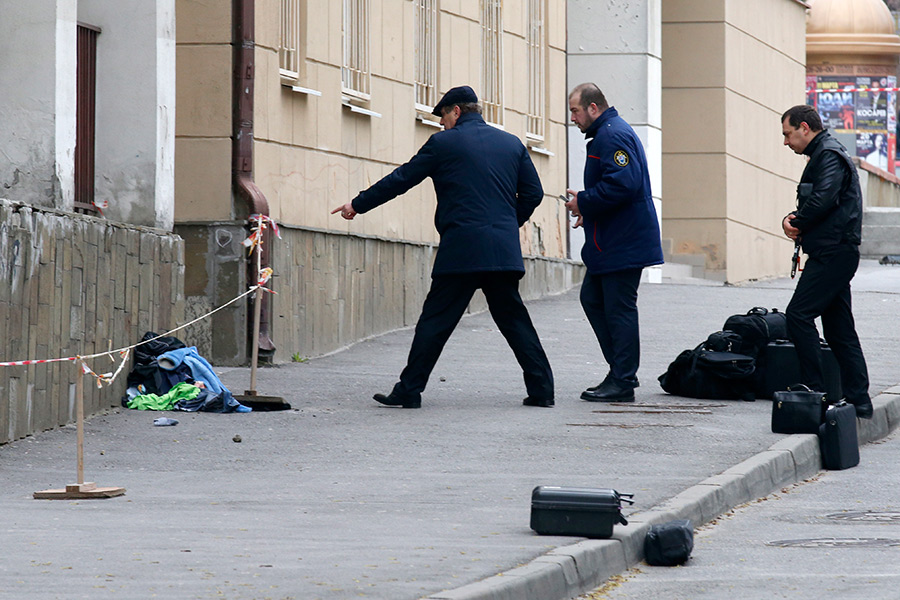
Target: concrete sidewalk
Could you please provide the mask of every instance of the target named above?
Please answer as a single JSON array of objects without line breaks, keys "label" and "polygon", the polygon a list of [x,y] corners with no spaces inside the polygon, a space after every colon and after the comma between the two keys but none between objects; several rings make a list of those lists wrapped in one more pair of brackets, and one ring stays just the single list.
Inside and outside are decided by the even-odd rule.
[{"label": "concrete sidewalk", "polygon": [[[180,420],[178,427],[152,427],[156,413],[120,410],[91,419],[86,426],[85,479],[128,489],[124,497],[100,501],[36,501],[31,492],[72,483],[75,467],[75,428],[47,432],[0,448],[6,493],[0,497],[4,559],[0,565],[0,598],[269,598],[326,599],[505,598],[550,600],[578,595],[635,560],[642,528],[671,514],[700,515],[701,522],[744,495],[763,494],[816,468],[809,443],[769,432],[770,402],[704,401],[667,396],[655,380],[681,350],[697,345],[732,315],[758,305],[783,308],[791,296],[792,282],[778,281],[740,287],[671,282],[641,286],[642,365],[636,405],[597,405],[578,400],[579,393],[605,376],[605,366],[577,300],[577,290],[528,304],[552,364],[558,388],[555,409],[523,408],[524,386],[512,353],[486,313],[465,318],[448,344],[417,411],[382,407],[371,400],[372,393],[389,391],[405,361],[412,331],[389,333],[327,357],[258,371],[258,392],[288,398],[293,411],[226,415],[166,413]],[[529,528],[530,490],[541,484],[612,488],[635,494],[636,505],[625,511],[633,525],[616,528],[616,540],[594,541],[535,535]],[[900,269],[866,261],[855,283],[854,308],[870,371],[873,396],[898,383]],[[873,435],[880,435],[897,422],[893,403],[884,396]],[[237,394],[249,385],[247,369],[220,369],[223,381]]]}]

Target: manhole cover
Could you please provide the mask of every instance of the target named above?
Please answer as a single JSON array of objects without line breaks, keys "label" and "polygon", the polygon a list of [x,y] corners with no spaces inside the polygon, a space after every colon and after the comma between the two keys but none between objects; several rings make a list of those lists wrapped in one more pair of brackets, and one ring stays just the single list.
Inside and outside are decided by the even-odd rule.
[{"label": "manhole cover", "polygon": [[810,539],[782,540],[767,542],[768,546],[787,547],[820,548],[821,547],[833,548],[842,547],[900,547],[900,540],[896,539],[880,538],[815,538]]},{"label": "manhole cover", "polygon": [[900,512],[885,512],[863,511],[857,511],[855,512],[849,512],[837,513],[826,515],[826,518],[839,521],[885,522],[900,522]]}]

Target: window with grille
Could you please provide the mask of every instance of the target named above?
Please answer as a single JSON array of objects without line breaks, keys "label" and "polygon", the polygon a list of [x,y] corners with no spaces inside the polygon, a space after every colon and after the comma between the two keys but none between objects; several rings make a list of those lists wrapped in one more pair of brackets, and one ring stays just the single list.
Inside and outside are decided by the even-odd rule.
[{"label": "window with grille", "polygon": [[305,0],[281,0],[281,20],[279,54],[279,63],[282,82],[293,83],[300,79],[304,58],[302,50],[301,32],[303,21],[303,11]]},{"label": "window with grille", "polygon": [[343,0],[343,54],[342,77],[342,90],[344,94],[368,100],[370,92],[369,49],[369,0]]},{"label": "window with grille", "polygon": [[415,0],[416,19],[415,40],[415,101],[418,109],[430,112],[431,108],[437,103],[437,0]]},{"label": "window with grille", "polygon": [[482,92],[481,96],[484,113],[484,117],[487,122],[499,125],[503,125],[503,74],[502,63],[503,59],[502,46],[502,0],[482,0]]},{"label": "window with grille", "polygon": [[545,13],[545,0],[528,0],[528,29],[527,33],[528,55],[528,120],[526,133],[527,137],[539,141],[543,141],[545,132],[545,58],[546,54],[544,21]]}]

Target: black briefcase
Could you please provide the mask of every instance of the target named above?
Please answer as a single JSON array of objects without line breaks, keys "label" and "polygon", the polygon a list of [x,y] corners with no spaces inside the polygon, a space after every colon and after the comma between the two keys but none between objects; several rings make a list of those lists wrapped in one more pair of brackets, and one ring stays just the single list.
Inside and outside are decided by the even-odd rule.
[{"label": "black briefcase", "polygon": [[530,528],[540,535],[566,535],[593,538],[608,538],[612,536],[614,525],[618,523],[624,525],[628,524],[621,512],[623,501],[633,503],[631,494],[621,494],[611,489],[602,489],[552,486],[537,486],[532,493]]},{"label": "black briefcase", "polygon": [[860,460],[857,434],[855,406],[842,401],[826,409],[824,422],[819,429],[819,440],[824,469],[835,470],[842,470],[857,466]]},{"label": "black briefcase", "polygon": [[772,403],[771,428],[773,433],[793,434],[798,433],[807,433],[814,434],[819,432],[819,427],[823,422],[826,406],[826,395],[821,392],[811,391],[806,385],[794,385],[786,391],[779,391],[775,392]]},{"label": "black briefcase", "polygon": [[685,563],[690,557],[694,545],[693,530],[690,520],[677,520],[658,525],[652,525],[645,538],[644,545],[645,562],[653,566],[675,566]]},{"label": "black briefcase", "polygon": [[[761,387],[756,390],[757,398],[773,398],[774,392],[787,390],[789,386],[801,381],[798,357],[793,343],[788,340],[777,340],[768,343],[764,350],[763,360],[757,360],[757,382]],[[825,389],[829,401],[835,402],[842,398],[842,391],[839,367],[831,349],[823,340],[821,344],[822,356],[822,366]]]}]

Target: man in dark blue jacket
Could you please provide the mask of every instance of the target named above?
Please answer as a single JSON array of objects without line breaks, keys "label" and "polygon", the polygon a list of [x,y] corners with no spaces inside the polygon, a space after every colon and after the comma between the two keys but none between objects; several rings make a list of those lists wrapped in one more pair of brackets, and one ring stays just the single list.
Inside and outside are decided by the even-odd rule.
[{"label": "man in dark blue jacket", "polygon": [[859,245],[861,241],[862,197],[857,170],[845,148],[825,129],[815,108],[799,104],[786,111],[782,117],[783,143],[795,152],[809,157],[797,190],[797,210],[784,217],[782,224],[785,235],[799,244],[808,256],[805,268],[786,311],[787,331],[796,348],[802,382],[812,389],[824,392],[820,338],[814,319],[821,317],[824,335],[839,366],[842,391],[848,402],[854,405],[858,418],[873,418],[873,407],[868,392],[868,372],[852,315],[850,282],[854,276],[860,260]]},{"label": "man in dark blue jacket", "polygon": [[518,282],[525,273],[518,231],[541,202],[544,190],[526,148],[516,137],[484,123],[476,95],[469,85],[450,89],[433,109],[445,130],[434,134],[413,158],[336,210],[348,221],[404,193],[428,177],[432,178],[437,197],[435,224],[441,238],[432,272],[432,284],[416,329],[407,364],[390,394],[375,394],[374,399],[382,404],[419,409],[423,390],[443,348],[476,291],[480,287],[486,298],[490,314],[512,349],[523,371],[527,394],[524,405],[550,407],[554,405],[553,377],[549,362],[518,291]]},{"label": "man in dark blue jacket", "polygon": [[570,199],[565,205],[577,218],[574,227],[583,226],[585,235],[582,258],[587,270],[580,296],[583,309],[594,331],[609,369],[607,376],[599,385],[587,389],[581,396],[583,400],[601,402],[633,402],[640,356],[640,342],[637,303],[637,292],[643,268],[663,263],[659,225],[651,193],[649,174],[643,147],[634,131],[607,102],[603,94],[594,83],[586,83],[576,87],[569,95],[570,117],[588,139],[583,191],[568,190]]}]

